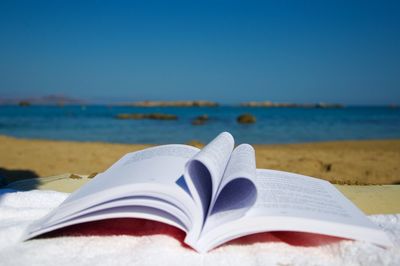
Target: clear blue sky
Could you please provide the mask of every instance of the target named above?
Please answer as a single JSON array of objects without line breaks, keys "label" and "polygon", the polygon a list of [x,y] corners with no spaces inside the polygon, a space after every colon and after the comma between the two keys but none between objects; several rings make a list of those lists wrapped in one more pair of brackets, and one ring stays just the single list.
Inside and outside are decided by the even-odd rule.
[{"label": "clear blue sky", "polygon": [[252,100],[264,100],[296,102],[337,102],[347,104],[379,104],[400,103],[400,1],[209,1],[34,1],[0,0],[0,97],[33,96],[59,94],[97,101],[204,99],[230,103]]}]

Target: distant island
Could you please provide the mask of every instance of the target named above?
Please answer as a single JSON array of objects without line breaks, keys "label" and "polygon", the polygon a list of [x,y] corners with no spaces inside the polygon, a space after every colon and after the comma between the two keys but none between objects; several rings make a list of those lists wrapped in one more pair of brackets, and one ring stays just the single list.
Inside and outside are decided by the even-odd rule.
[{"label": "distant island", "polygon": [[[65,105],[90,105],[95,103],[72,97],[61,95],[46,95],[48,96],[17,98],[4,98],[0,97],[0,105],[17,105],[21,106],[42,105],[64,106]],[[153,101],[147,100],[145,101],[125,102],[106,104],[110,106],[120,106],[143,107],[213,107],[224,106],[224,105],[214,101],[200,100],[170,101]],[[250,101],[232,105],[234,106],[251,107],[276,108],[343,108],[345,105],[334,103],[326,103],[322,102],[318,103],[280,103],[269,101]],[[390,105],[391,108],[396,108],[398,105]],[[227,106],[232,106],[228,104]]]},{"label": "distant island", "polygon": [[210,101],[204,101],[200,100],[196,101],[197,100],[194,100],[190,101],[143,101],[124,104],[123,103],[124,106],[145,107],[215,107],[219,106],[219,103]]},{"label": "distant island", "polygon": [[78,99],[65,96],[61,95],[48,95],[46,96],[39,97],[19,98],[0,98],[0,105],[18,105],[22,106],[39,105],[54,105],[58,106],[71,105],[80,105],[85,104],[85,101]]},{"label": "distant island", "polygon": [[269,101],[255,102],[257,101],[253,101],[249,102],[245,102],[240,104],[240,106],[249,107],[277,107],[298,108],[343,108],[344,106],[340,104],[324,103],[309,103],[305,104],[291,103],[276,103]]}]

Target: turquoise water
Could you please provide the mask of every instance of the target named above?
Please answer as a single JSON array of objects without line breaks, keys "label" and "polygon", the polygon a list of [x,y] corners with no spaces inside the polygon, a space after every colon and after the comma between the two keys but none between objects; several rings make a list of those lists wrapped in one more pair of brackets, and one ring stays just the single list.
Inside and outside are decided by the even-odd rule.
[{"label": "turquoise water", "polygon": [[[28,107],[10,106],[0,106],[0,134],[28,138],[37,138],[61,140],[94,141],[102,141],[120,143],[151,143],[155,144],[170,143],[183,143],[195,139],[206,143],[222,131],[228,131],[232,133],[238,143],[290,143],[320,141],[353,139],[355,140],[400,138],[400,109],[383,107],[348,107],[339,109],[248,108],[244,107],[188,108],[148,108],[93,106],[67,106],[63,107],[49,106],[32,106]],[[156,112],[175,114],[180,118],[175,121],[137,120],[119,120],[114,117],[119,113],[153,113]],[[247,112],[251,113],[257,117],[256,124],[244,125],[236,123],[236,116]],[[197,115],[208,114],[211,119],[204,125],[196,126],[190,124]]]}]

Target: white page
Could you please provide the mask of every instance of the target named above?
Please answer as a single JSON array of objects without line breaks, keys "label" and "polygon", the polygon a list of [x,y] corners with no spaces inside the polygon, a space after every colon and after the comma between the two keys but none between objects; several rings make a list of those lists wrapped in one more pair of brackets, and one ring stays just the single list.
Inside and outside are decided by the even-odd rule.
[{"label": "white page", "polygon": [[[188,162],[190,168],[190,163],[194,161],[198,161],[205,165],[210,173],[211,180],[212,186],[211,196],[210,200],[215,197],[218,189],[222,180],[222,178],[229,160],[234,146],[234,142],[233,138],[231,134],[227,132],[224,132],[220,134],[208,144]],[[209,206],[209,202],[206,203],[205,206]],[[187,175],[190,180],[190,173]]]},{"label": "white page", "polygon": [[69,221],[74,220],[84,215],[87,217],[91,215],[96,215],[100,211],[113,208],[120,207],[124,207],[139,206],[159,209],[169,213],[169,217],[173,213],[177,220],[179,220],[184,226],[183,230],[186,232],[190,229],[191,222],[188,216],[178,208],[170,203],[162,200],[162,199],[145,196],[139,196],[137,197],[132,197],[120,198],[102,203],[85,209],[64,218],[51,223],[45,226],[52,226],[57,225],[64,224]]},{"label": "white page", "polygon": [[234,149],[229,160],[220,185],[215,202],[211,204],[209,212],[202,232],[206,232],[228,221],[242,217],[255,202],[257,197],[257,192],[255,184],[256,174],[255,150],[250,144],[241,144]]},{"label": "white page", "polygon": [[207,145],[188,162],[185,169],[185,173],[184,177],[193,197],[194,200],[202,217],[199,221],[196,221],[192,229],[186,239],[187,243],[191,243],[194,239],[198,237],[202,228],[204,220],[211,202],[213,202],[222,179],[222,177],[234,146],[234,141],[232,135],[227,132],[224,132],[220,134]]},{"label": "white page", "polygon": [[69,196],[62,204],[37,224],[39,228],[45,227],[87,208],[115,199],[133,196],[147,196],[161,199],[170,203],[175,207],[180,209],[188,216],[192,218],[197,215],[195,211],[194,203],[186,187],[182,184],[184,168],[187,161],[197,153],[199,149],[186,145],[165,145],[146,149],[141,151],[127,154],[107,170],[97,176],[91,181]]},{"label": "white page", "polygon": [[259,169],[257,173],[257,183],[258,197],[255,205],[242,218],[218,227],[204,235],[195,245],[198,250],[203,252],[234,238],[254,233],[270,231],[296,231],[323,234],[372,242],[379,245],[390,246],[391,242],[383,231],[376,226],[356,207],[347,199],[332,185],[328,182],[323,180],[301,175],[279,171]]},{"label": "white page", "polygon": [[248,215],[269,215],[290,216],[323,220],[370,227],[375,227],[361,211],[350,202],[327,181],[302,175],[272,170],[259,170],[256,182],[259,192],[259,196],[255,205],[252,210]]},{"label": "white page", "polygon": [[27,231],[32,233],[23,235],[22,240],[26,240],[40,235],[49,232],[62,228],[69,226],[89,222],[117,218],[136,218],[157,221],[167,224],[171,225],[185,231],[185,227],[178,218],[163,210],[158,208],[154,208],[143,206],[120,206],[122,207],[117,207],[100,210],[94,213],[83,215],[59,224],[52,225],[47,227],[43,227],[37,230],[37,229],[31,232],[31,225]]},{"label": "white page", "polygon": [[239,177],[244,177],[254,182],[256,177],[256,163],[255,150],[251,145],[247,144],[241,144],[234,149],[232,153],[223,176],[219,190],[219,193],[225,185],[231,181]]},{"label": "white page", "polygon": [[113,187],[128,185],[135,183],[154,183],[170,185],[174,185],[175,181],[183,174],[185,163],[197,153],[200,149],[186,145],[162,145],[135,152],[129,153],[124,156],[103,173],[102,173],[80,189],[72,194],[63,204],[69,203],[75,200],[79,200],[89,195],[103,191]]}]

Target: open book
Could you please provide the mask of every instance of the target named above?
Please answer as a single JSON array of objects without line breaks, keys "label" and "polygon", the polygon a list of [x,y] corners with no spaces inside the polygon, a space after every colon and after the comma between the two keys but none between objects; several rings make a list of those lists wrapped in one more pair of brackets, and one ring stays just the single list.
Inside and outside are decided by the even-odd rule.
[{"label": "open book", "polygon": [[199,252],[205,252],[229,240],[250,234],[269,231],[292,231],[316,233],[370,242],[383,246],[392,246],[391,242],[383,231],[376,226],[332,185],[326,181],[302,175],[272,170],[256,169],[255,151],[251,145],[242,144],[234,148],[234,140],[230,133],[223,132],[201,150],[187,145],[162,145],[127,154],[109,168],[72,194],[56,209],[29,227],[24,236],[24,240],[61,228],[81,223],[105,219],[126,217],[150,219],[174,226],[186,232],[185,242]]}]

